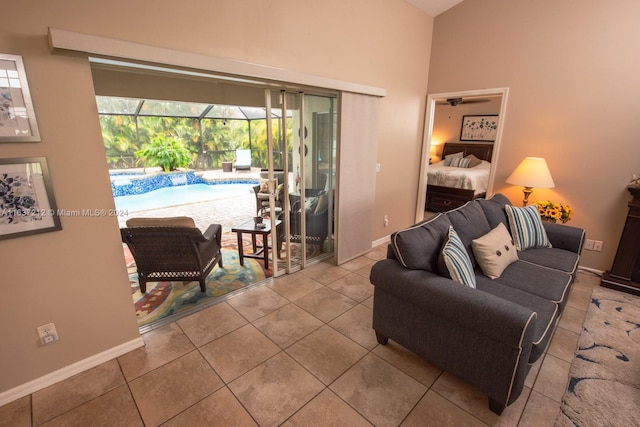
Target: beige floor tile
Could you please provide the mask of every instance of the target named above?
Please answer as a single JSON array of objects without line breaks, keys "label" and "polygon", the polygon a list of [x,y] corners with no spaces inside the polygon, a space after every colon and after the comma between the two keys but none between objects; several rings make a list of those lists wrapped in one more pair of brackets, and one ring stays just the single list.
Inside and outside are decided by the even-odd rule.
[{"label": "beige floor tile", "polygon": [[198,402],[223,386],[221,380],[198,351],[193,351],[159,368],[140,377],[129,383],[131,391],[146,426],[156,426],[164,422]]},{"label": "beige floor tile", "polygon": [[369,298],[368,298],[361,303],[363,305],[373,310],[373,303],[374,299],[373,296]]},{"label": "beige floor tile", "polygon": [[492,426],[515,426],[520,417],[525,406],[530,389],[525,387],[518,399],[513,403],[504,409],[503,413],[499,416],[489,409],[488,396],[476,388],[445,372],[435,382],[431,389],[440,395],[463,409],[475,417]]},{"label": "beige floor tile", "polygon": [[580,334],[586,313],[586,310],[579,310],[568,305],[565,308],[563,313],[558,324],[558,326],[566,329],[578,334]]},{"label": "beige floor tile", "polygon": [[371,251],[364,255],[366,257],[376,261],[379,260],[386,258],[387,252],[387,243],[383,244],[373,247]]},{"label": "beige floor tile", "polygon": [[247,324],[247,320],[243,317],[226,303],[220,303],[186,317],[181,319],[176,322],[196,347],[199,347]]},{"label": "beige floor tile", "polygon": [[329,325],[336,329],[362,346],[370,350],[374,348],[377,344],[377,339],[371,325],[372,319],[372,309],[360,304],[354,307],[330,322]]},{"label": "beige floor tile", "polygon": [[532,388],[536,380],[543,362],[544,358],[544,353],[534,364],[534,365],[530,367],[529,372],[525,380],[525,386],[531,388]]},{"label": "beige floor tile", "polygon": [[323,327],[310,334],[290,347],[286,352],[325,384],[330,384],[350,367],[367,353],[367,350],[357,344],[340,333],[327,326]]},{"label": "beige floor tile", "polygon": [[359,269],[355,271],[355,273],[367,279],[368,281],[370,278],[371,270],[375,262],[374,262],[369,265]]},{"label": "beige floor tile", "polygon": [[0,427],[28,427],[32,425],[31,420],[31,395],[27,395],[2,406],[0,406]]},{"label": "beige floor tile", "polygon": [[528,402],[518,426],[521,427],[551,427],[555,425],[555,421],[560,410],[560,404],[557,402],[533,390],[530,395]]},{"label": "beige floor tile", "polygon": [[566,361],[549,354],[547,354],[544,360],[538,377],[534,386],[534,390],[543,395],[560,403],[567,386],[570,366],[571,362]]},{"label": "beige floor tile", "polygon": [[428,362],[411,351],[392,340],[385,345],[377,345],[372,352],[420,382],[427,387],[431,386],[443,371]]},{"label": "beige floor tile", "polygon": [[340,265],[340,267],[350,271],[355,272],[364,268],[370,268],[375,262],[375,261],[365,256],[361,256]]},{"label": "beige floor tile", "polygon": [[369,279],[355,273],[352,273],[326,285],[330,288],[345,295],[354,300],[360,302],[372,296],[373,294],[374,288]]},{"label": "beige floor tile", "polygon": [[257,422],[260,426],[276,425],[282,423],[322,391],[325,386],[285,353],[280,353],[229,384],[229,388]]},{"label": "beige floor tile", "polygon": [[591,300],[592,289],[583,287],[573,287],[570,294],[566,305],[572,307],[578,310],[586,311],[587,308]]},{"label": "beige floor tile", "polygon": [[315,280],[324,285],[326,285],[334,281],[351,273],[350,271],[340,266],[337,266],[329,262],[320,262],[322,263],[315,264],[301,271],[300,273]]},{"label": "beige floor tile", "polygon": [[38,425],[70,410],[84,404],[97,397],[126,383],[116,360],[112,360],[52,385],[34,393],[32,397],[33,418],[34,424]]},{"label": "beige floor tile", "polygon": [[401,425],[403,427],[420,427],[424,426],[445,427],[456,427],[460,426],[471,427],[475,426],[479,427],[487,425],[431,390],[425,395],[411,412]]},{"label": "beige floor tile", "polygon": [[225,382],[228,383],[281,351],[279,347],[252,325],[246,325],[200,348],[201,353]]},{"label": "beige floor tile", "polygon": [[295,304],[324,322],[328,322],[334,319],[356,305],[357,302],[337,292],[325,287],[322,288],[303,297],[295,301]]},{"label": "beige floor tile", "polygon": [[251,322],[282,307],[290,302],[267,286],[259,286],[228,300],[227,303],[240,313],[243,316]]},{"label": "beige floor tile", "polygon": [[380,358],[372,354],[368,354],[351,368],[331,385],[330,389],[366,418],[370,422],[375,425],[399,425],[427,391],[426,387]]},{"label": "beige floor tile", "polygon": [[576,351],[579,337],[579,334],[560,327],[558,327],[555,332],[554,336],[549,346],[548,353],[568,362],[572,361]]},{"label": "beige floor tile", "polygon": [[127,381],[130,381],[189,352],[194,350],[194,346],[177,324],[172,323],[157,329],[153,330],[142,335],[145,343],[145,346],[132,351],[118,358],[122,370]]},{"label": "beige floor tile", "polygon": [[339,427],[347,426],[352,427],[361,427],[372,426],[369,422],[327,388],[311,401],[282,425],[284,427],[306,427],[310,426]]},{"label": "beige floor tile", "polygon": [[131,427],[144,426],[128,387],[124,384],[114,389],[70,411],[65,413],[42,425],[42,427],[69,426],[84,426],[101,427],[124,426]]},{"label": "beige floor tile", "polygon": [[285,275],[274,279],[272,283],[267,285],[269,287],[279,294],[286,298],[290,301],[294,301],[306,295],[323,287],[323,285],[312,279],[300,273],[289,275]]},{"label": "beige floor tile", "polygon": [[258,426],[249,414],[232,394],[227,387],[224,387],[173,418],[163,425],[163,427],[207,426]]},{"label": "beige floor tile", "polygon": [[282,348],[286,348],[293,344],[297,341],[323,325],[323,323],[315,317],[293,304],[289,304],[253,322],[254,326],[260,330],[275,343]]}]

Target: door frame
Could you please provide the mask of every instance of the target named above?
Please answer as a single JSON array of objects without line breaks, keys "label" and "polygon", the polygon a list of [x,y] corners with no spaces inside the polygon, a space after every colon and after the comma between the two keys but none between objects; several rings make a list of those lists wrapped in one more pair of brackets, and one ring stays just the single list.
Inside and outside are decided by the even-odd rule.
[{"label": "door frame", "polygon": [[502,139],[502,135],[505,121],[509,89],[508,87],[498,88],[452,92],[428,94],[425,116],[425,122],[422,147],[420,171],[415,218],[416,223],[422,221],[424,218],[427,184],[427,174],[429,166],[429,157],[431,146],[434,123],[436,102],[450,98],[457,98],[485,96],[501,96],[501,102],[497,134],[493,146],[491,166],[487,191],[487,196],[491,195],[493,191],[496,169]]}]

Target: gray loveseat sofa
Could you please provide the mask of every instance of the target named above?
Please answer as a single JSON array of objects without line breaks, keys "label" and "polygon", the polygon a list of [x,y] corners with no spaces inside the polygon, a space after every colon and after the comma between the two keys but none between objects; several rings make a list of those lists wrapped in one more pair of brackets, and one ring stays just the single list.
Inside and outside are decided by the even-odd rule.
[{"label": "gray loveseat sofa", "polygon": [[[521,394],[529,368],[544,353],[567,301],[576,274],[585,236],[584,229],[548,222],[542,223],[552,247],[534,248],[518,251],[518,259],[511,263],[495,280],[485,276],[473,254],[472,241],[485,235],[501,223],[510,231],[505,205],[511,204],[504,195],[497,194],[489,199],[476,199],[463,206],[393,234],[386,259],[378,261],[372,268],[370,280],[374,287],[373,327],[380,345],[392,339],[435,365],[474,386],[488,395],[490,409],[498,415]],[[454,281],[442,273],[441,249],[447,237],[450,225],[456,231],[465,247],[474,269],[476,288],[470,288]]]}]

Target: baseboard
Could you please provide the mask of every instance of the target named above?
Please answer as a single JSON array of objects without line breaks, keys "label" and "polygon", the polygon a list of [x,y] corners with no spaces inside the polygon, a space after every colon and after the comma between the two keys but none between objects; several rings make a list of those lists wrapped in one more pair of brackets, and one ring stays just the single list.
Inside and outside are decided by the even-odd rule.
[{"label": "baseboard", "polygon": [[604,271],[588,267],[579,265],[577,270],[581,270],[586,271],[599,276],[602,277],[604,273]]},{"label": "baseboard", "polygon": [[139,337],[135,339],[107,350],[103,352],[77,362],[21,385],[0,393],[0,406],[4,405],[25,396],[82,372],[125,354],[144,345],[143,337]]},{"label": "baseboard", "polygon": [[385,244],[388,244],[390,241],[390,235],[386,235],[388,236],[385,236],[372,242],[372,248],[375,247]]}]

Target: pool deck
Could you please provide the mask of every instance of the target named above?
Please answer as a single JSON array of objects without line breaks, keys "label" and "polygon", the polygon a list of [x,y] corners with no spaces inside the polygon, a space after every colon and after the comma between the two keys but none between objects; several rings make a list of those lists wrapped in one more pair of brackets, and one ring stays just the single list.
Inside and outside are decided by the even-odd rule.
[{"label": "pool deck", "polygon": [[[193,218],[197,227],[204,232],[209,225],[215,223],[222,224],[224,231],[229,231],[234,226],[245,222],[255,216],[256,212],[255,194],[249,189],[245,195],[228,197],[210,201],[186,204],[163,208],[131,212],[126,216],[119,216],[118,221],[121,228],[125,227],[126,221],[131,218],[186,216]],[[260,168],[252,168],[251,170],[226,172],[219,170],[210,170],[202,172],[203,178],[212,180],[221,179],[249,178],[260,179]]]}]

